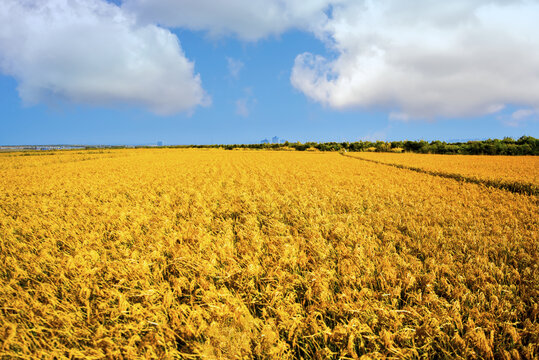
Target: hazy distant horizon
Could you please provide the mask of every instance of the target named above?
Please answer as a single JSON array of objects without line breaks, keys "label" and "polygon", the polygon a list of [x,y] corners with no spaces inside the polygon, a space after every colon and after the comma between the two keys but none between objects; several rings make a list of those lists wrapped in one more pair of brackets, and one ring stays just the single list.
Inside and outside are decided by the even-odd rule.
[{"label": "hazy distant horizon", "polygon": [[[157,142],[137,143],[82,143],[78,144],[74,143],[27,144],[0,144],[0,148],[5,147],[44,146],[42,147],[51,146],[64,146],[68,147],[70,146],[75,147],[96,146],[111,147],[132,146],[136,147],[139,146],[143,147],[148,146],[162,147],[173,146],[205,146],[228,145],[249,145],[260,144],[262,140],[244,143],[236,143],[232,142],[228,143],[176,143],[172,144],[164,143],[158,146]],[[446,143],[465,143],[471,141],[483,141],[491,139],[494,140],[493,138],[472,138],[468,139],[461,139],[439,140]],[[438,141],[437,139],[396,139],[392,140],[382,140],[386,142],[411,141],[425,141],[429,142]],[[345,142],[349,142],[372,141],[359,139],[352,141],[335,141],[331,140],[325,141],[305,141],[300,143],[314,142],[316,143]],[[285,140],[291,143],[297,143],[298,141]],[[512,139],[518,140],[521,136],[519,136]],[[495,138],[501,140],[504,138]],[[523,136],[531,136],[525,134]],[[282,141],[281,144],[286,141]],[[271,140],[269,143],[272,144]]]}]

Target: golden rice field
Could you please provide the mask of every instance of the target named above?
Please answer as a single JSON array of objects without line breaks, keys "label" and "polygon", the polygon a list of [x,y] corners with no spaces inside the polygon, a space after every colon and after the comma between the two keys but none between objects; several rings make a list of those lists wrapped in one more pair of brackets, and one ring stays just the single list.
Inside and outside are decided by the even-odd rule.
[{"label": "golden rice field", "polygon": [[349,155],[390,164],[394,164],[420,168],[425,170],[450,174],[459,174],[467,177],[495,181],[517,182],[533,184],[539,188],[539,156],[492,156],[470,155],[448,155],[405,153],[384,153],[362,152],[360,153],[349,153]]},{"label": "golden rice field", "polygon": [[[519,194],[345,157],[335,153],[152,149],[136,150],[57,152],[47,155],[0,154],[0,359],[130,359],[134,358],[183,359],[536,359],[539,355],[539,204],[537,196]],[[461,157],[455,170],[505,177],[526,176],[537,180],[537,167],[530,169],[533,174],[515,175],[506,165],[512,161],[496,157]],[[426,165],[443,166],[439,156],[423,156]],[[486,170],[499,158],[501,170]]]}]

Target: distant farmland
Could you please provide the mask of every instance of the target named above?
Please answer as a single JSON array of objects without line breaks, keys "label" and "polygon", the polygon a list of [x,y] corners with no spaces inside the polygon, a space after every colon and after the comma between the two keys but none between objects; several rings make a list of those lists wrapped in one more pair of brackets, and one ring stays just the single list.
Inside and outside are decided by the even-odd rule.
[{"label": "distant farmland", "polygon": [[[536,359],[539,355],[539,215],[537,157],[505,157],[398,154],[279,151],[229,151],[213,149],[110,149],[32,154],[1,153],[0,161],[0,358],[68,358],[323,359],[418,358]],[[497,188],[494,183],[515,185]],[[444,177],[437,173],[463,176]]]}]

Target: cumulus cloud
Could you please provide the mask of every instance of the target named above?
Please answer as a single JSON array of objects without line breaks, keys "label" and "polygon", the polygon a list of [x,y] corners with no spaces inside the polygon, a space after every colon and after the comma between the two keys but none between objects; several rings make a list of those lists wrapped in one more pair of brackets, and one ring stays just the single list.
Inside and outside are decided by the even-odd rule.
[{"label": "cumulus cloud", "polygon": [[336,56],[332,60],[308,53],[297,55],[291,77],[292,84],[311,98],[333,108],[378,107],[392,110],[392,119],[405,121],[418,118],[455,117],[475,116],[498,112],[508,104],[537,108],[539,104],[539,42],[538,1],[457,0],[443,3],[430,0],[419,0],[412,3],[395,0],[351,1],[333,7],[331,17],[318,31],[330,39],[330,45]]},{"label": "cumulus cloud", "polygon": [[[446,2],[423,0],[408,2],[397,0],[235,0],[224,1],[204,0],[123,0],[120,7],[102,0],[2,0],[0,4],[0,71],[18,79],[20,96],[27,103],[64,100],[93,104],[136,104],[164,114],[191,109],[209,102],[191,61],[186,58],[176,37],[162,26],[206,31],[212,36],[232,35],[244,40],[253,41],[294,29],[309,31],[326,44],[330,57],[304,53],[296,57],[290,80],[292,85],[314,100],[333,108],[379,108],[388,110],[391,120],[404,121],[442,117],[466,117],[495,113],[509,105],[521,108],[539,109],[539,43],[538,0],[457,0]],[[240,73],[242,64],[229,58],[229,74],[235,78]]]},{"label": "cumulus cloud", "polygon": [[205,105],[210,101],[202,88],[199,75],[195,74],[193,63],[186,58],[176,37],[170,31],[151,24],[138,25],[133,16],[127,15],[119,6],[98,0],[3,0],[0,4],[0,71],[17,79],[19,94],[25,104],[68,102],[104,106],[123,104],[141,106],[159,114],[168,114],[191,109],[198,105]]},{"label": "cumulus cloud", "polygon": [[213,36],[234,35],[245,40],[252,41],[272,35],[278,35],[292,28],[298,28],[307,30],[321,27],[327,19],[325,12],[330,4],[342,2],[342,0],[232,0],[225,1],[204,0],[124,0],[122,4],[123,8],[137,15],[140,21],[150,23],[156,22],[171,27],[181,27],[190,29],[208,31]]}]

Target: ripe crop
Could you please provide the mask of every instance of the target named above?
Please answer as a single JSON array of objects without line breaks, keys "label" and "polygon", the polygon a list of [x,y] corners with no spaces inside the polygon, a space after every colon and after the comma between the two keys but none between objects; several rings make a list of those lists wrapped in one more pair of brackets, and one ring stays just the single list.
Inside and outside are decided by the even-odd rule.
[{"label": "ripe crop", "polygon": [[520,184],[527,185],[536,192],[539,188],[539,157],[535,156],[490,156],[468,155],[447,155],[404,153],[406,154],[392,153],[384,153],[363,152],[359,153],[350,153],[349,156],[395,165],[420,169],[430,172],[459,175],[466,178],[475,179],[493,184],[497,182]]},{"label": "ripe crop", "polygon": [[0,358],[86,358],[287,359],[434,358],[533,359],[539,355],[539,254],[539,203],[535,197],[344,157],[334,153],[157,149],[92,152],[57,152],[46,155],[0,154]]}]

